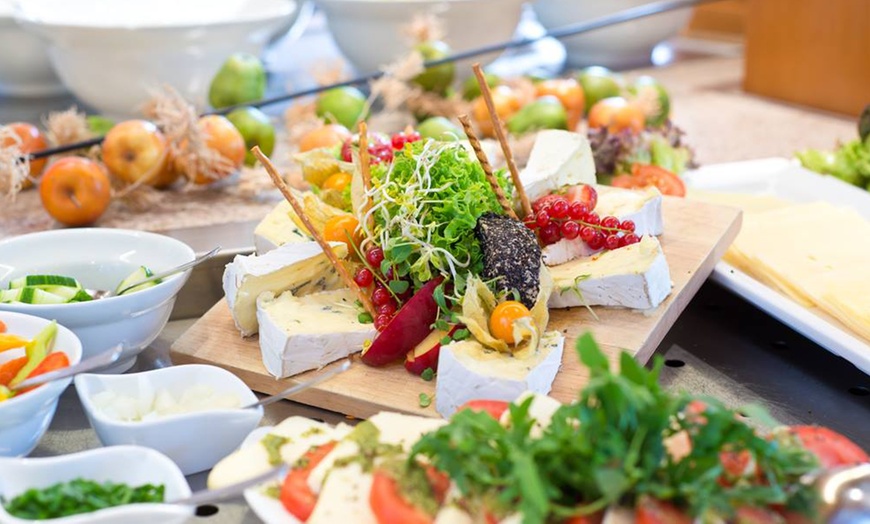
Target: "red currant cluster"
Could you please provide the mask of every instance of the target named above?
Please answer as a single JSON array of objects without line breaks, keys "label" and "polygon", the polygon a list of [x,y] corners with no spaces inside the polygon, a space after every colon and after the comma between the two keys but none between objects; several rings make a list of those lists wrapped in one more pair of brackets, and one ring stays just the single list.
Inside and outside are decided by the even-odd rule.
[{"label": "red currant cluster", "polygon": [[[403,132],[397,133],[388,138],[384,135],[380,134],[374,134],[370,135],[370,142],[368,148],[370,156],[371,164],[377,164],[383,162],[391,162],[393,159],[394,151],[402,149],[407,143],[411,143],[421,140],[421,135],[415,131],[407,132]],[[358,145],[358,136],[345,141],[341,150],[341,156],[344,162],[352,162],[352,148]]]},{"label": "red currant cluster", "polygon": [[368,250],[365,255],[368,266],[359,267],[353,276],[354,280],[362,289],[371,293],[370,298],[376,309],[376,315],[373,320],[376,330],[381,331],[390,323],[400,304],[409,298],[412,292],[410,284],[403,293],[395,294],[386,286],[392,281],[397,280],[391,268],[383,276],[379,269],[384,259],[384,251],[377,246]]},{"label": "red currant cluster", "polygon": [[605,249],[612,250],[639,242],[639,237],[634,233],[635,225],[631,220],[621,221],[613,216],[600,217],[584,202],[570,202],[562,197],[553,198],[551,196],[536,202],[533,206],[533,213],[525,221],[526,226],[536,232],[543,245],[551,245],[564,238],[570,240],[579,238],[593,250]]}]

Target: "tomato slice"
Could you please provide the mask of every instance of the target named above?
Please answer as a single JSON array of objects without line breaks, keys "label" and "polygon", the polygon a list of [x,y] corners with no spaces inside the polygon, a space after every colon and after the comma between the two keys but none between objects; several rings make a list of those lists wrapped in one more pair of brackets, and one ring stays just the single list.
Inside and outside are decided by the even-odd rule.
[{"label": "tomato slice", "polygon": [[307,521],[314,509],[317,501],[317,495],[309,488],[308,479],[312,471],[336,446],[336,441],[312,448],[303,456],[304,466],[290,470],[282,485],[280,496],[280,501],[287,511],[302,522]]},{"label": "tomato slice", "polygon": [[611,185],[617,187],[629,189],[637,189],[652,186],[657,187],[662,194],[673,196],[684,197],[686,193],[686,188],[684,183],[679,176],[658,166],[642,164],[632,164],[632,175],[619,175],[613,178]]},{"label": "tomato slice", "polygon": [[797,425],[789,427],[789,432],[799,438],[804,447],[817,456],[822,466],[827,469],[858,464],[866,462],[870,462],[870,458],[864,450],[846,437],[828,428],[817,426]]},{"label": "tomato slice", "polygon": [[473,411],[480,411],[485,412],[498,421],[506,410],[507,411],[509,406],[509,402],[497,400],[471,400],[459,407],[458,411],[465,409],[469,409]]},{"label": "tomato slice", "polygon": [[592,514],[591,515],[577,516],[570,517],[562,522],[564,524],[599,524],[603,521],[604,515],[604,511],[600,511]]},{"label": "tomato slice", "polygon": [[429,465],[425,465],[425,470],[429,483],[432,487],[433,493],[437,501],[442,504],[446,499],[450,487],[451,481],[450,477],[447,474],[440,471],[433,466]]},{"label": "tomato slice", "polygon": [[658,500],[651,497],[644,496],[640,498],[635,509],[635,524],[691,524],[692,520],[689,516],[670,503]]},{"label": "tomato slice", "polygon": [[784,517],[780,515],[771,509],[745,506],[736,509],[735,524],[784,524]]},{"label": "tomato slice", "polygon": [[18,358],[8,361],[0,366],[0,385],[4,386],[8,386],[9,382],[13,379],[26,364],[29,357],[23,356]]},{"label": "tomato slice", "polygon": [[378,524],[432,524],[432,518],[406,500],[399,491],[396,480],[390,475],[382,471],[374,471],[373,480],[369,498],[369,502]]}]

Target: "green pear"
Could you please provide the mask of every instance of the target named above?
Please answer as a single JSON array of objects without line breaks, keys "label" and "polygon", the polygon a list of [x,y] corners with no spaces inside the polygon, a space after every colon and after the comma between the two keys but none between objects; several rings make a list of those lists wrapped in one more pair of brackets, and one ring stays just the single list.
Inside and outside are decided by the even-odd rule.
[{"label": "green pear", "polygon": [[275,128],[268,116],[258,109],[253,107],[242,107],[231,112],[226,116],[241,134],[245,141],[247,151],[244,163],[249,166],[255,165],[256,159],[250,150],[255,146],[259,147],[265,155],[270,156],[274,149],[276,138]]},{"label": "green pear", "polygon": [[419,124],[416,129],[422,138],[426,138],[443,141],[454,141],[465,138],[465,134],[461,128],[445,117],[437,116],[427,119]]},{"label": "green pear", "polygon": [[[425,90],[445,95],[454,80],[455,70],[455,65],[451,62],[426,69],[412,80]],[[424,61],[433,61],[448,57],[451,52],[449,46],[441,41],[427,41],[419,44],[414,48],[423,56]]]},{"label": "green pear", "polygon": [[209,102],[213,108],[218,109],[251,102],[263,99],[266,88],[266,73],[262,63],[256,56],[243,53],[238,53],[230,56],[217,73],[211,83],[209,91]]},{"label": "green pear", "polygon": [[[481,95],[480,85],[479,84],[476,75],[469,76],[463,84],[462,93],[463,98],[468,101],[471,101]],[[501,78],[495,74],[489,73],[483,73],[488,87],[493,88],[501,83]]]},{"label": "green pear", "polygon": [[567,129],[567,112],[557,97],[547,95],[537,99],[523,107],[508,120],[507,127],[510,132],[516,135],[520,135],[532,131],[543,129]]},{"label": "green pear", "polygon": [[621,78],[608,69],[600,66],[593,66],[581,70],[578,74],[577,79],[583,88],[585,99],[585,110],[587,113],[594,104],[603,99],[617,96],[621,96],[623,88],[623,82]]},{"label": "green pear", "polygon": [[364,120],[367,98],[359,89],[349,86],[345,86],[327,90],[318,97],[316,104],[316,112],[318,116],[342,125],[349,129],[356,129],[358,121]]}]

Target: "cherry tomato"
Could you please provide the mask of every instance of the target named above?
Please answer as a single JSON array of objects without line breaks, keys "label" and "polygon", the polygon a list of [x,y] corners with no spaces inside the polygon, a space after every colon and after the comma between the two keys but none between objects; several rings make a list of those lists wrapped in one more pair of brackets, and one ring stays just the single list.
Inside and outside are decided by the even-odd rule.
[{"label": "cherry tomato", "polygon": [[583,114],[585,103],[585,98],[582,86],[574,78],[565,78],[563,79],[550,79],[539,82],[535,87],[537,97],[550,95],[558,98],[566,110],[568,117],[568,130],[575,130]]},{"label": "cherry tomato", "polygon": [[339,242],[343,242],[347,243],[349,239],[356,245],[359,246],[359,236],[356,231],[360,224],[357,219],[351,215],[341,215],[329,219],[324,226],[323,236],[326,241]]},{"label": "cherry tomato", "polygon": [[429,516],[406,500],[400,493],[395,478],[382,471],[374,471],[369,500],[371,508],[379,524],[431,524],[434,520]]},{"label": "cherry tomato", "polygon": [[692,520],[689,516],[670,503],[657,500],[647,496],[642,496],[638,501],[635,510],[635,524],[691,524]]},{"label": "cherry tomato", "polygon": [[849,466],[870,461],[867,453],[856,444],[844,436],[828,428],[817,426],[798,425],[789,427],[789,432],[799,438],[801,442],[808,450],[816,455],[824,468],[829,469],[841,466]]},{"label": "cherry tomato", "polygon": [[313,493],[308,484],[308,479],[312,470],[335,448],[336,442],[331,442],[326,444],[313,448],[304,455],[304,467],[296,468],[290,470],[282,485],[280,496],[280,501],[287,511],[303,522],[309,518],[315,507],[317,500],[317,495]]},{"label": "cherry tomato", "polygon": [[490,318],[489,323],[490,330],[493,336],[510,344],[514,344],[516,342],[514,338],[513,329],[514,322],[518,319],[531,316],[529,309],[524,305],[517,301],[506,301],[499,304],[493,311]]},{"label": "cherry tomato", "polygon": [[471,400],[459,407],[457,411],[460,411],[464,409],[469,409],[473,411],[478,411],[485,412],[498,421],[506,410],[507,411],[509,407],[509,402],[498,400]]},{"label": "cherry tomato", "polygon": [[619,175],[613,178],[611,185],[618,187],[630,189],[635,189],[653,186],[657,187],[662,194],[673,196],[684,197],[686,193],[686,188],[684,183],[679,176],[658,166],[642,164],[633,164],[631,175]]},{"label": "cherry tomato", "polygon": [[588,121],[591,128],[607,127],[609,131],[613,133],[625,130],[638,133],[644,129],[645,121],[645,116],[641,108],[622,97],[610,97],[599,101],[589,110]]},{"label": "cherry tomato", "polygon": [[322,189],[331,189],[339,191],[343,191],[347,185],[351,183],[352,176],[350,174],[343,172],[339,172],[329,176],[323,183]]}]

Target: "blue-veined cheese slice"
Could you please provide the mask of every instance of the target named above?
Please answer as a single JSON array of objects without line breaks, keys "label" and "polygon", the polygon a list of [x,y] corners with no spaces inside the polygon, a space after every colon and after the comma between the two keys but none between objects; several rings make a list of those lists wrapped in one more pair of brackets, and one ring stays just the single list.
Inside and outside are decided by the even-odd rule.
[{"label": "blue-veined cheese slice", "polygon": [[666,259],[659,243],[655,237],[645,236],[636,244],[575,260],[549,268],[555,286],[547,304],[551,308],[558,308],[580,306],[612,306],[636,309],[649,309],[657,307],[671,292],[672,284]]},{"label": "blue-veined cheese slice", "polygon": [[[662,194],[654,187],[637,190],[624,189],[605,186],[595,186],[598,193],[598,201],[595,210],[600,217],[614,216],[622,220],[632,220],[635,224],[635,232],[638,236],[649,235],[661,235],[664,229],[662,213]],[[593,250],[578,237],[571,240],[563,239],[542,249],[542,257],[545,264],[549,266],[554,266],[594,254],[601,250]]]},{"label": "blue-veined cheese slice", "polygon": [[528,197],[531,202],[560,188],[571,185],[596,183],[595,166],[590,145],[586,136],[582,134],[561,130],[542,130],[537,135],[527,164],[520,174],[520,179]]},{"label": "blue-veined cheese slice", "polygon": [[290,243],[300,243],[313,240],[309,235],[298,227],[291,217],[292,209],[288,201],[282,201],[257,225],[254,231],[254,243],[257,255],[262,255],[283,245]]},{"label": "blue-veined cheese slice", "polygon": [[288,291],[278,296],[268,292],[261,294],[257,301],[256,312],[259,325],[259,343],[265,368],[277,378],[284,378],[306,371],[319,368],[361,350],[364,342],[375,337],[376,331],[372,323],[363,324],[359,320],[360,309],[355,305],[356,296],[347,288],[315,293],[299,297]]},{"label": "blue-veined cheese slice", "polygon": [[435,400],[437,412],[446,418],[450,417],[458,407],[471,400],[482,399],[513,401],[527,391],[545,394],[549,392],[561,363],[564,343],[564,337],[556,331],[543,333],[537,351],[514,356],[487,349],[474,339],[455,341],[440,348]]},{"label": "blue-veined cheese slice", "polygon": [[[257,298],[264,292],[279,294],[285,291],[291,291],[294,295],[301,296],[318,291],[334,289],[341,286],[341,281],[317,242],[310,242],[286,244],[263,255],[236,256],[232,262],[226,266],[223,277],[223,287],[232,316],[242,336],[249,336],[258,332],[256,305]],[[343,259],[347,254],[347,245],[342,242],[329,243],[338,257]]]}]

